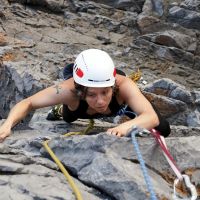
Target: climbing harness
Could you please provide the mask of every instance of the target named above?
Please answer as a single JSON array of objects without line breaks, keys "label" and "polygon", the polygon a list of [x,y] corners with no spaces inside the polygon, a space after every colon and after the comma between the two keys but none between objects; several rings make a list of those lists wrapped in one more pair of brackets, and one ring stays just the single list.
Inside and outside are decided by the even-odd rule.
[{"label": "climbing harness", "polygon": [[[156,140],[157,142],[160,146],[163,151],[163,153],[169,164],[176,175],[177,177],[174,182],[174,192],[173,196],[174,200],[177,200],[182,199],[184,198],[179,198],[176,191],[176,186],[180,181],[184,181],[184,182],[186,186],[190,192],[191,196],[190,200],[196,200],[198,196],[197,193],[195,186],[192,184],[188,175],[182,174],[181,173],[176,164],[175,161],[169,152],[167,148],[166,143],[164,137],[160,135],[159,131],[155,130],[156,129],[151,129],[150,131],[152,135]],[[185,198],[184,200],[186,200]]]},{"label": "climbing harness", "polygon": [[129,115],[130,117],[130,114],[132,119],[136,117],[138,115],[132,111],[127,110],[128,106],[129,105],[126,105],[120,109],[117,113],[113,120],[114,123],[117,124],[118,124],[120,120],[123,115]]},{"label": "climbing harness", "polygon": [[48,111],[46,119],[49,120],[54,121],[55,120],[59,120],[63,119],[62,114],[63,105],[62,104],[58,104],[58,105],[53,106],[51,110]]},{"label": "climbing harness", "polygon": [[132,142],[134,146],[138,159],[140,163],[140,164],[143,174],[147,187],[148,190],[150,194],[150,199],[153,200],[157,200],[157,198],[153,189],[153,186],[151,182],[150,177],[148,174],[145,164],[145,162],[140,151],[139,146],[136,139],[136,134],[139,134],[141,137],[142,131],[142,129],[140,129],[135,126],[136,127],[133,127],[131,131],[130,130],[132,141]]},{"label": "climbing harness", "polygon": [[131,80],[135,82],[139,81],[142,75],[141,71],[138,69],[137,72],[133,72],[127,76],[131,79]]},{"label": "climbing harness", "polygon": [[[70,185],[75,195],[77,200],[83,200],[83,199],[80,192],[78,188],[74,182],[72,178],[68,172],[58,158],[51,149],[48,144],[48,142],[51,140],[45,140],[43,144],[44,147],[47,151],[51,157],[58,166],[66,178]],[[91,119],[88,126],[85,130],[78,132],[70,132],[63,135],[62,137],[67,137],[73,135],[82,135],[86,134],[93,128],[94,124],[94,120]]]}]

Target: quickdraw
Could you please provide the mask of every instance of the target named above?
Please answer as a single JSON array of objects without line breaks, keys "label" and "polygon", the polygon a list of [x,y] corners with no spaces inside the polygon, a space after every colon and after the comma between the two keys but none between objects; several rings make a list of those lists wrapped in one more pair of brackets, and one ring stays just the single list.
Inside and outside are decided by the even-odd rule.
[{"label": "quickdraw", "polygon": [[[180,181],[184,181],[184,182],[186,186],[190,192],[191,196],[190,200],[196,200],[198,196],[197,193],[195,186],[192,184],[188,175],[182,174],[181,173],[176,164],[175,161],[169,152],[167,148],[166,143],[164,137],[160,135],[160,133],[156,130],[154,129],[150,130],[150,131],[152,135],[156,140],[157,142],[160,146],[163,151],[163,153],[169,164],[176,175],[177,177],[174,182],[174,194],[173,196],[174,200],[177,200],[182,199],[184,198],[179,198],[176,191],[176,186]],[[188,199],[189,198],[185,198],[184,200]]]}]

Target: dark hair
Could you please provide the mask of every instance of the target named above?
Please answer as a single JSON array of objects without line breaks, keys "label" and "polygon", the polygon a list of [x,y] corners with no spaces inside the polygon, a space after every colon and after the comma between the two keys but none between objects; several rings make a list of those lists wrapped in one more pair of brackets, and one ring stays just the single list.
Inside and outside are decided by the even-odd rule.
[{"label": "dark hair", "polygon": [[74,95],[81,99],[85,99],[86,93],[87,91],[87,87],[83,86],[79,84],[74,81],[74,86],[76,87],[72,90],[71,90]]},{"label": "dark hair", "polygon": [[[72,90],[71,90],[73,94],[75,94],[78,98],[83,99],[85,99],[87,92],[88,87],[81,85],[75,82],[74,83],[75,88]],[[115,85],[113,86],[112,87],[113,91],[113,95],[115,95],[119,90],[119,88]]]}]

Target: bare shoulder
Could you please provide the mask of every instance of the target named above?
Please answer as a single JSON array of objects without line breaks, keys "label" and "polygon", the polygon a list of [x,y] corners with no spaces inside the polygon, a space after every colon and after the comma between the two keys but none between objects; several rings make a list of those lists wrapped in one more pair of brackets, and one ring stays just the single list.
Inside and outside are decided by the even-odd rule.
[{"label": "bare shoulder", "polygon": [[53,86],[52,86],[55,90],[56,94],[58,94],[58,95],[60,94],[63,98],[64,103],[66,98],[67,99],[69,100],[67,101],[72,101],[74,100],[76,96],[74,95],[73,91],[75,88],[74,82],[73,78],[71,78],[69,79],[64,81],[60,83]]},{"label": "bare shoulder", "polygon": [[123,76],[121,75],[117,75],[116,78],[116,87],[119,88],[120,93],[130,93],[128,92],[138,91],[139,89],[136,83],[133,81],[128,77]]},{"label": "bare shoulder", "polygon": [[120,75],[117,75],[116,78],[116,86],[120,89],[125,89],[126,87],[131,88],[133,88],[138,89],[138,88],[137,84],[128,77]]},{"label": "bare shoulder", "polygon": [[120,78],[119,76],[119,79],[117,78],[119,91],[119,97],[127,104],[137,113],[142,113],[148,110],[152,110],[151,104],[149,102],[142,93],[138,87],[136,83],[129,78],[128,77]]},{"label": "bare shoulder", "polygon": [[69,78],[71,79],[66,80],[54,85],[53,87],[56,89],[61,90],[65,90],[63,91],[68,90],[73,90],[75,86],[74,87],[74,82],[73,78]]}]

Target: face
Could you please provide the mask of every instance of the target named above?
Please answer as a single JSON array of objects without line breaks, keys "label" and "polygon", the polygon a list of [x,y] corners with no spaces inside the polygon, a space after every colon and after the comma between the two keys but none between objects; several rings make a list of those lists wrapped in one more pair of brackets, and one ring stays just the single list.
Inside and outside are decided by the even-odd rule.
[{"label": "face", "polygon": [[113,91],[112,87],[107,87],[103,88],[88,88],[87,91],[85,99],[89,106],[97,112],[102,113],[106,111],[110,102],[112,98]]}]

